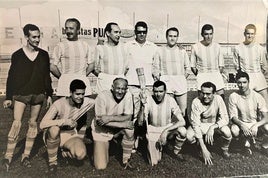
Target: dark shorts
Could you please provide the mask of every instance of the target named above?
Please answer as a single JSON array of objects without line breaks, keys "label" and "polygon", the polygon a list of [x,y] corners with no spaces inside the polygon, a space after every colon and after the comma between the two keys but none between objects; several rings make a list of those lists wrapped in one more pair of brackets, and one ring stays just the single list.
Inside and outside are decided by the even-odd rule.
[{"label": "dark shorts", "polygon": [[46,96],[44,94],[40,94],[36,95],[37,94],[32,94],[30,95],[17,95],[13,96],[13,99],[16,101],[22,102],[23,103],[27,105],[27,104],[32,105],[36,105],[43,104],[44,99],[45,101]]}]

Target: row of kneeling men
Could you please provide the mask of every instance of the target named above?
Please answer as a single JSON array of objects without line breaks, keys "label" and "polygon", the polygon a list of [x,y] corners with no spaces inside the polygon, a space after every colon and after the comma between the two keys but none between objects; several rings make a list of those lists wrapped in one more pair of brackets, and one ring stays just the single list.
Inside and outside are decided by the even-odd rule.
[{"label": "row of kneeling men", "polygon": [[[140,107],[135,118],[132,95],[128,90],[128,81],[123,78],[116,78],[113,82],[111,90],[104,91],[99,94],[95,100],[84,96],[86,87],[83,81],[77,79],[72,81],[70,85],[70,97],[63,97],[56,100],[49,109],[40,123],[40,128],[44,130],[44,139],[47,147],[49,167],[49,173],[56,174],[57,168],[57,157],[58,149],[62,148],[62,156],[74,158],[81,160],[86,156],[86,148],[84,140],[84,135],[87,128],[82,120],[86,118],[85,113],[95,105],[95,116],[92,122],[91,127],[94,144],[94,150],[93,154],[94,164],[97,169],[105,169],[108,163],[109,157],[108,151],[109,147],[109,141],[123,134],[121,145],[123,150],[122,161],[123,169],[133,169],[130,160],[132,152],[138,145],[134,143],[141,137],[146,138],[148,145],[148,159],[151,165],[156,165],[161,159],[162,151],[162,147],[168,143],[170,139],[174,139],[173,146],[171,155],[181,161],[185,160],[181,150],[183,144],[186,140],[192,143],[198,143],[200,147],[205,164],[213,164],[211,154],[206,145],[212,145],[215,141],[215,134],[219,134],[221,140],[220,143],[222,157],[230,158],[229,146],[232,139],[240,138],[242,143],[241,148],[248,155],[252,154],[252,148],[256,148],[256,143],[255,139],[261,125],[267,133],[268,110],[265,101],[261,95],[249,88],[249,77],[247,73],[243,72],[238,72],[236,79],[239,90],[232,93],[229,97],[229,117],[224,101],[221,96],[215,94],[216,88],[214,84],[210,82],[203,83],[197,97],[192,101],[191,110],[191,115],[189,121],[190,125],[186,130],[186,122],[178,105],[173,97],[166,93],[166,86],[164,82],[160,81],[156,81],[151,92],[142,89],[140,92]],[[14,136],[16,131],[14,122],[8,137]],[[260,147],[267,153],[268,144],[265,141]],[[23,162],[25,166],[30,166],[30,160],[27,159],[28,163]],[[7,156],[9,155],[7,150],[4,160],[9,161]],[[26,135],[36,134],[33,130]],[[228,121],[230,117],[232,122]]]}]

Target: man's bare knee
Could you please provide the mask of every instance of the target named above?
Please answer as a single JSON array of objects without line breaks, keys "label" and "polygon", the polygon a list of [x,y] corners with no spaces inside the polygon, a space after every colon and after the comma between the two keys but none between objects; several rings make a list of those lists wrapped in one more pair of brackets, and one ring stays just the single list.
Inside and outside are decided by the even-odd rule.
[{"label": "man's bare knee", "polygon": [[52,139],[57,139],[55,138],[59,137],[60,132],[60,128],[57,126],[53,126],[49,128],[48,131],[48,137]]},{"label": "man's bare knee", "polygon": [[187,132],[185,127],[178,127],[178,129],[177,129],[179,133],[180,136],[185,137],[186,137]]},{"label": "man's bare knee", "polygon": [[224,126],[220,129],[223,134],[224,137],[229,138],[232,136],[230,128],[228,126]]},{"label": "man's bare knee", "polygon": [[234,137],[238,137],[239,135],[240,130],[238,126],[234,124],[231,126],[231,132]]},{"label": "man's bare knee", "polygon": [[134,129],[124,129],[124,137],[129,140],[135,139],[134,138]]},{"label": "man's bare knee", "polygon": [[82,148],[78,148],[80,149],[76,149],[75,153],[75,157],[79,160],[81,160],[85,158],[86,154],[86,150]]}]

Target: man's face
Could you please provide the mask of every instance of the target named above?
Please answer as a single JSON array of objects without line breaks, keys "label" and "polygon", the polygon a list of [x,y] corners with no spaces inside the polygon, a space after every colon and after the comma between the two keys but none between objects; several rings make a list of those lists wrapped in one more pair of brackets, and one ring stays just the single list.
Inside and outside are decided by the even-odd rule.
[{"label": "man's face", "polygon": [[77,25],[76,23],[71,21],[67,21],[65,24],[65,30],[67,37],[68,40],[71,41],[76,41],[78,38],[79,29],[77,29]]},{"label": "man's face", "polygon": [[112,25],[111,28],[111,32],[107,32],[108,39],[112,41],[113,43],[118,44],[119,42],[121,31],[118,25]]},{"label": "man's face", "polygon": [[250,43],[254,42],[255,36],[255,30],[253,29],[246,29],[244,33],[245,38],[245,42],[246,44],[250,44]]},{"label": "man's face", "polygon": [[206,104],[206,105],[211,103],[213,100],[214,96],[213,89],[212,87],[208,88],[206,87],[202,87],[200,93],[200,98],[202,103]]},{"label": "man's face", "polygon": [[161,103],[163,100],[165,96],[166,92],[166,89],[165,91],[163,84],[162,86],[156,87],[153,88],[153,94],[155,98],[155,100],[159,103]]},{"label": "man's face", "polygon": [[242,77],[237,80],[237,85],[239,89],[240,92],[243,93],[247,92],[249,89],[249,82],[246,77]]},{"label": "man's face", "polygon": [[86,89],[77,89],[73,92],[71,92],[71,97],[72,101],[76,104],[82,104],[84,100],[85,90]]},{"label": "man's face", "polygon": [[112,90],[113,96],[114,96],[116,100],[122,100],[124,97],[127,91],[127,83],[123,80],[118,80],[114,82],[112,86]]},{"label": "man's face", "polygon": [[203,40],[208,46],[211,42],[212,44],[213,34],[213,30],[211,29],[209,30],[204,30],[203,35],[202,33],[203,39]]},{"label": "man's face", "polygon": [[31,31],[30,29],[29,34],[29,36],[26,36],[27,42],[31,47],[36,48],[37,48],[40,42],[40,32],[37,30]]},{"label": "man's face", "polygon": [[166,36],[168,46],[172,47],[175,46],[178,40],[178,33],[175,31],[169,31],[167,37]]},{"label": "man's face", "polygon": [[136,41],[141,44],[145,43],[147,34],[147,29],[141,26],[138,26],[136,30],[135,29]]}]

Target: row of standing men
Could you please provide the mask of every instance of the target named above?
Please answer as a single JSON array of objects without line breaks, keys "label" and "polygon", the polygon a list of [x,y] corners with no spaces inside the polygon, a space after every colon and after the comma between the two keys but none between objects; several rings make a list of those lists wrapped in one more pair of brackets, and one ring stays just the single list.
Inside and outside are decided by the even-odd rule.
[{"label": "row of standing men", "polygon": [[[132,125],[128,122],[132,108],[126,103],[120,101],[125,98],[134,102],[133,117],[141,126],[142,120],[140,114],[146,102],[141,102],[146,98],[154,98],[155,103],[159,104],[157,98],[161,101],[161,91],[156,91],[159,87],[164,89],[164,93],[171,93],[174,97],[179,110],[187,122],[187,77],[190,73],[190,68],[197,77],[198,89],[202,92],[201,83],[212,82],[213,86],[208,86],[204,88],[213,88],[211,92],[219,94],[224,98],[224,89],[223,76],[224,60],[219,44],[212,42],[214,30],[212,25],[207,24],[202,27],[201,33],[203,40],[192,46],[191,59],[183,48],[177,45],[179,33],[178,29],[173,27],[166,31],[167,45],[159,49],[154,43],[145,40],[148,30],[147,23],[140,21],[135,24],[135,39],[123,45],[119,41],[121,32],[117,23],[108,23],[105,29],[107,40],[103,45],[97,45],[93,55],[88,44],[79,40],[78,35],[80,27],[80,23],[76,18],[66,19],[65,26],[67,40],[59,43],[55,48],[50,61],[47,52],[38,47],[40,40],[40,29],[34,25],[28,24],[23,29],[28,44],[12,54],[7,83],[6,99],[3,103],[4,107],[14,106],[14,120],[8,136],[7,150],[3,164],[8,170],[16,145],[21,125],[22,115],[27,104],[31,105],[31,116],[29,122],[29,128],[27,132],[25,150],[22,156],[22,165],[31,166],[29,158],[33,143],[37,133],[37,119],[44,99],[47,99],[47,108],[52,104],[52,94],[50,72],[59,79],[57,90],[57,96],[72,96],[67,98],[62,98],[52,105],[41,124],[42,129],[48,128],[46,143],[48,150],[50,172],[54,172],[57,164],[57,157],[56,152],[59,144],[69,150],[64,155],[80,159],[84,157],[84,144],[77,144],[77,139],[69,139],[73,134],[76,119],[95,104],[90,98],[86,103],[83,96],[91,94],[88,80],[86,76],[92,72],[98,77],[97,82],[98,96],[96,100],[96,119],[92,126],[92,134],[98,151],[94,152],[94,158],[95,168],[104,169],[108,163],[107,154],[103,154],[108,149],[107,140],[103,141],[103,136],[96,133],[101,132],[110,133],[109,129],[104,131],[97,127],[111,124],[110,127],[117,127],[118,121],[127,121],[120,124],[132,131]],[[237,69],[247,72],[250,78],[255,80],[249,81],[250,87],[262,95],[267,102],[267,85],[263,73],[267,69],[265,49],[254,41],[256,27],[252,24],[248,24],[244,30],[245,41],[236,47],[234,54]],[[123,163],[126,168],[131,167],[129,161],[133,140],[132,133],[125,132],[122,143],[123,149]],[[152,91],[152,85],[156,83],[152,93],[155,97],[145,97],[145,89],[141,85]],[[212,164],[210,153],[202,151],[206,163]],[[136,68],[143,68],[143,77],[145,82],[140,82],[140,77],[136,73]],[[151,146],[161,151],[161,145],[166,142],[158,138],[156,146]],[[126,85],[132,95],[128,98],[125,90]],[[160,158],[157,150],[151,160]],[[73,86],[69,84],[75,79],[79,79],[83,81],[75,81]],[[157,121],[155,126],[162,126],[163,123]],[[79,88],[78,85],[85,84],[86,88]],[[208,135],[208,142],[213,142],[212,138]],[[176,137],[178,142],[182,143],[182,138]],[[173,152],[178,155],[180,148]],[[114,102],[108,102],[109,98],[113,98]],[[84,132],[85,128],[81,127],[80,131]],[[71,119],[60,119],[64,116]],[[204,90],[203,95],[209,95]],[[119,110],[112,108],[113,104]],[[109,113],[106,107],[111,107]],[[106,139],[111,139],[109,133]],[[175,103],[169,100],[168,104]],[[152,165],[158,162],[151,161]],[[164,85],[157,81],[163,81]],[[76,93],[78,89],[86,91],[80,91]],[[100,106],[98,111],[98,101]],[[82,107],[85,103],[89,104]],[[115,117],[107,117],[113,115]]]}]

